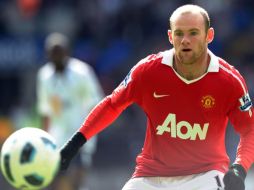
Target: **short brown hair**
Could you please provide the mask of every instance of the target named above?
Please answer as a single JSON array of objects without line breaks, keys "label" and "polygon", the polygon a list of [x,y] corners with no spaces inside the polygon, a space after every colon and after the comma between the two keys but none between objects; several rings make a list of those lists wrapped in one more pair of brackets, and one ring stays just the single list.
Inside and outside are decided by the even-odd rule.
[{"label": "short brown hair", "polygon": [[197,5],[189,4],[185,5],[184,5],[177,8],[172,14],[169,19],[169,28],[171,28],[173,20],[174,20],[174,16],[175,18],[178,14],[192,12],[198,12],[203,16],[205,24],[205,28],[207,32],[210,27],[210,18],[207,11],[203,8]]}]

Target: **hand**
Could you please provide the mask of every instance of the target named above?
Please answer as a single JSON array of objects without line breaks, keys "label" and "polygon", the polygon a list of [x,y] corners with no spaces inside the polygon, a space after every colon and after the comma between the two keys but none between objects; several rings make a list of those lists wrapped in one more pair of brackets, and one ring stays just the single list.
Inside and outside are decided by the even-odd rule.
[{"label": "hand", "polygon": [[71,155],[67,152],[69,152],[68,149],[67,150],[64,146],[60,151],[61,160],[60,163],[60,171],[64,171],[67,170],[70,163],[72,159],[73,158],[68,155]]},{"label": "hand", "polygon": [[87,140],[86,139],[80,132],[76,132],[72,137],[60,150],[61,159],[60,166],[60,171],[66,171],[70,163],[73,158],[78,152],[79,150]]},{"label": "hand", "polygon": [[228,172],[225,175],[223,179],[224,184],[225,186],[225,190],[245,190],[245,186],[244,181],[246,177],[246,172],[244,168],[241,165],[237,164],[233,164],[230,168]]}]

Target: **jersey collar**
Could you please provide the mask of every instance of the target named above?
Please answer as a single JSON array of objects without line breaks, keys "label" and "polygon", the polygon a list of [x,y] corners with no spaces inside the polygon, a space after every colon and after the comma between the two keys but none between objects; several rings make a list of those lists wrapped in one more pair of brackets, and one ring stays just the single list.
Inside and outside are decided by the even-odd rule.
[{"label": "jersey collar", "polygon": [[[213,54],[209,49],[208,52],[208,53],[211,59],[210,60],[210,61],[207,72],[218,72],[219,70],[219,61],[218,57]],[[167,66],[173,67],[173,63],[174,49],[172,49],[162,52],[163,57],[162,60],[162,64],[169,65]]]}]

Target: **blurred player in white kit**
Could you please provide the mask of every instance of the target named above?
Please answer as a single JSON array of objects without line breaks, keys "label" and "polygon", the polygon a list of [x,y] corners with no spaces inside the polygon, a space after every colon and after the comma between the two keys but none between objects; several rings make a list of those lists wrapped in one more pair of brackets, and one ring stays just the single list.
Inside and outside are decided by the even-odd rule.
[{"label": "blurred player in white kit", "polygon": [[[45,48],[48,58],[48,62],[40,68],[37,77],[37,89],[38,111],[42,118],[43,128],[47,131],[56,139],[58,146],[62,146],[65,141],[76,131],[78,130],[77,126],[81,125],[85,116],[88,114],[92,107],[98,103],[103,98],[103,92],[95,73],[91,66],[84,62],[75,58],[69,56],[70,46],[69,40],[65,35],[58,33],[52,33],[45,39]],[[97,139],[96,136],[80,150],[80,154],[76,157],[74,162],[70,167],[69,173],[58,177],[52,188],[54,190],[77,190],[81,187],[85,177],[85,171],[91,166],[93,153],[95,152]]]}]

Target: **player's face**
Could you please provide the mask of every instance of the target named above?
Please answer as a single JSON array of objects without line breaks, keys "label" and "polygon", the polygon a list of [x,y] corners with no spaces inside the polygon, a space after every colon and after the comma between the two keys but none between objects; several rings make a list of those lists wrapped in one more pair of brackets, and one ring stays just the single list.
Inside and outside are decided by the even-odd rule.
[{"label": "player's face", "polygon": [[57,46],[56,46],[52,48],[48,53],[49,58],[52,63],[56,66],[56,69],[60,68],[61,69],[64,65],[65,63],[64,62],[66,58],[67,54],[65,49],[61,47]]},{"label": "player's face", "polygon": [[171,26],[171,30],[168,31],[169,39],[173,46],[174,46],[176,58],[177,58],[179,62],[185,65],[189,65],[194,64],[202,59],[206,53],[208,44],[212,41],[214,33],[213,29],[211,28],[206,32],[205,26],[205,22],[203,16],[199,13],[185,13],[177,16]]}]

